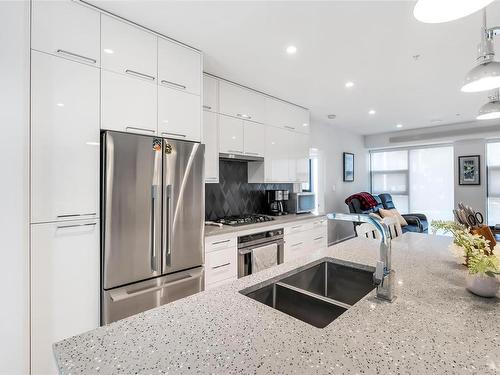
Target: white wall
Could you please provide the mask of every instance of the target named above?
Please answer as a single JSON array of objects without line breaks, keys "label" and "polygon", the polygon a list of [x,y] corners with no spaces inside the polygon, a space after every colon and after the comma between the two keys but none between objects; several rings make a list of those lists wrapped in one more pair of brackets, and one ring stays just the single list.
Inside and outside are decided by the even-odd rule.
[{"label": "white wall", "polygon": [[2,87],[0,91],[0,120],[1,128],[0,147],[2,154],[2,182],[0,186],[1,207],[0,222],[0,236],[2,243],[0,250],[1,263],[0,280],[2,287],[2,301],[0,311],[0,374],[4,375],[29,374],[29,280],[28,213],[28,185],[29,171],[28,167],[29,125],[29,2],[25,1],[4,1],[0,2],[0,80]]},{"label": "white wall", "polygon": [[[331,125],[321,123],[313,121],[311,127],[311,145],[313,152],[318,154],[320,162],[319,167],[319,209],[321,213],[338,212],[348,212],[348,208],[344,201],[349,195],[362,191],[369,191],[369,168],[368,153],[364,145],[364,136],[339,129]],[[354,235],[353,225],[345,222],[329,222],[329,244]],[[343,152],[350,152],[355,154],[355,182],[343,182]]]},{"label": "white wall", "polygon": [[[484,214],[486,213],[487,205],[486,160],[486,139],[478,139],[476,140],[466,140],[454,142],[454,153],[455,159],[454,163],[455,173],[455,187],[454,192],[455,208],[459,202],[463,202]],[[481,167],[480,169],[481,185],[477,186],[460,186],[458,178],[458,156],[469,156],[471,155],[480,155],[480,161]]]}]

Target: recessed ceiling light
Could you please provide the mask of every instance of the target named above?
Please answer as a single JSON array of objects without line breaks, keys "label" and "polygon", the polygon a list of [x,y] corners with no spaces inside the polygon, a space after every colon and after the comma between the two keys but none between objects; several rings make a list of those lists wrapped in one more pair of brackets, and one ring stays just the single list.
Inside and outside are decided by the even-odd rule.
[{"label": "recessed ceiling light", "polygon": [[348,88],[352,88],[354,86],[354,82],[350,81],[349,81],[345,83],[345,87]]},{"label": "recessed ceiling light", "polygon": [[403,125],[399,123],[399,124],[396,125],[397,128],[402,128],[403,126]]},{"label": "recessed ceiling light", "polygon": [[304,127],[306,127],[310,124],[306,123],[303,123],[302,126]]},{"label": "recessed ceiling light", "polygon": [[297,47],[293,45],[291,45],[286,48],[286,52],[289,54],[295,54],[297,51]]},{"label": "recessed ceiling light", "polygon": [[332,120],[336,118],[336,115],[334,114],[330,114],[326,116],[328,117],[327,118]]},{"label": "recessed ceiling light", "polygon": [[106,48],[102,50],[104,51],[104,52],[108,54],[113,54],[114,52],[112,49]]},{"label": "recessed ceiling light", "polygon": [[368,113],[371,115],[377,114],[376,113],[376,111],[372,109],[371,110],[370,109]]},{"label": "recessed ceiling light", "polygon": [[64,107],[64,103],[59,102],[60,103],[55,104],[59,107]]}]

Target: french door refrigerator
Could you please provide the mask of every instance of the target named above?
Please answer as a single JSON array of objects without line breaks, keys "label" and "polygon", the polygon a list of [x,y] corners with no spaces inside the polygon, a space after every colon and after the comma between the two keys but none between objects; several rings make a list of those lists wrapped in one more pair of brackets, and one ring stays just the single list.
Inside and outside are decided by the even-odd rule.
[{"label": "french door refrigerator", "polygon": [[204,144],[110,131],[102,132],[102,163],[101,200],[102,218],[101,245],[102,249],[101,270],[101,324],[106,324],[198,292],[204,289],[203,253],[204,231]]}]

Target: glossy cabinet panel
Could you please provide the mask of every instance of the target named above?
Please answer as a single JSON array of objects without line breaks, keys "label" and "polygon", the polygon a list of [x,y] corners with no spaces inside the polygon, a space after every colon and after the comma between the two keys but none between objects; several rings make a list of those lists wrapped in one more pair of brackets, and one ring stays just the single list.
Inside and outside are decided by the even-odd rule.
[{"label": "glossy cabinet panel", "polygon": [[243,119],[262,123],[264,120],[264,96],[248,89],[223,81],[219,81],[219,107],[220,113],[230,116],[237,117]]},{"label": "glossy cabinet panel", "polygon": [[243,154],[244,150],[244,130],[243,121],[229,116],[220,115],[219,120],[219,150],[221,153],[238,154]]},{"label": "glossy cabinet panel", "polygon": [[309,136],[305,134],[289,131],[287,135],[288,142],[290,146],[289,149],[289,180],[292,182],[307,182],[308,178],[309,168],[308,164],[309,156]]},{"label": "glossy cabinet panel", "polygon": [[219,183],[219,137],[218,114],[216,113],[204,110],[203,113],[203,142],[205,145],[205,182],[210,183]]},{"label": "glossy cabinet panel", "polygon": [[280,127],[293,131],[309,134],[309,113],[306,109],[269,97],[265,97],[265,123],[269,125]]},{"label": "glossy cabinet panel", "polygon": [[158,38],[158,80],[160,84],[168,85],[174,88],[198,95],[201,95],[202,71],[202,58],[201,53],[162,38]]},{"label": "glossy cabinet panel", "polygon": [[52,344],[63,339],[97,328],[99,324],[100,268],[99,224],[97,220],[82,220],[60,223],[35,224],[31,226],[31,374],[35,375],[57,374],[52,348]]},{"label": "glossy cabinet panel", "polygon": [[101,50],[102,68],[108,70],[141,78],[142,79],[156,82],[157,72],[157,37],[150,33],[106,15],[101,15]]},{"label": "glossy cabinet panel", "polygon": [[201,98],[198,96],[160,85],[158,88],[158,131],[161,136],[185,140],[197,141],[201,141]]},{"label": "glossy cabinet panel", "polygon": [[135,133],[152,135],[157,133],[157,84],[137,78],[129,77],[113,72],[101,71],[101,128],[108,130],[126,131]]},{"label": "glossy cabinet panel", "polygon": [[203,109],[208,111],[219,112],[218,99],[218,91],[219,81],[215,78],[204,74],[203,79]]},{"label": "glossy cabinet panel", "polygon": [[100,65],[100,13],[69,0],[59,1],[51,1],[33,0],[32,5],[32,48],[38,50],[91,65],[96,66]]},{"label": "glossy cabinet panel", "polygon": [[261,124],[249,122],[250,121],[243,121],[244,125],[244,151],[245,155],[253,156],[264,157],[265,151],[265,144],[263,141],[263,136],[265,133],[265,126]]},{"label": "glossy cabinet panel", "polygon": [[265,159],[264,164],[265,170],[265,174],[264,178],[265,182],[289,182],[289,154],[288,150],[289,148],[289,131],[276,127],[267,126],[265,133]]},{"label": "glossy cabinet panel", "polygon": [[32,148],[31,159],[32,165],[31,194],[32,200],[31,222],[39,222],[73,219],[77,217],[94,217],[98,215],[99,189],[99,69],[39,52],[32,51],[32,138],[31,142]]}]

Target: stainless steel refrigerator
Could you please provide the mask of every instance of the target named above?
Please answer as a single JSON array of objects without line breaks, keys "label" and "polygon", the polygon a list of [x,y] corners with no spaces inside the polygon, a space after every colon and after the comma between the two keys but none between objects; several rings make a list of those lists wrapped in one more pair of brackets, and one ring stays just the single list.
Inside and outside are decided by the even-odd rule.
[{"label": "stainless steel refrigerator", "polygon": [[106,324],[198,292],[204,289],[203,253],[204,231],[204,144],[147,136],[108,131],[102,133],[102,170],[101,193],[102,220],[101,243],[102,253],[101,298],[101,324]]}]

